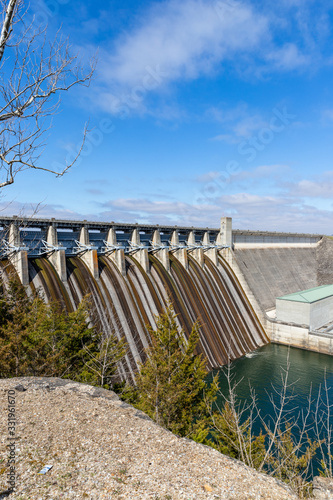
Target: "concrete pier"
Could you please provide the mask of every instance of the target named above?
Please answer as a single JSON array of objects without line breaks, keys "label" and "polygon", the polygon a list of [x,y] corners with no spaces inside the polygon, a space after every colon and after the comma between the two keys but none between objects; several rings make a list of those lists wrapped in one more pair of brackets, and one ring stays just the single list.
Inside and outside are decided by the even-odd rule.
[{"label": "concrete pier", "polygon": [[210,235],[208,231],[207,230],[204,235],[202,243],[203,245],[203,251],[204,253],[213,263],[216,267],[218,264],[218,257],[217,248],[207,248],[210,246],[217,245],[216,241],[212,244],[210,240]]},{"label": "concrete pier", "polygon": [[192,231],[189,234],[187,242],[188,251],[189,251],[191,256],[196,260],[201,267],[205,266],[204,265],[204,255],[203,248],[199,248],[199,244],[197,242],[196,244],[195,233],[196,232]]},{"label": "concrete pier", "polygon": [[21,283],[25,286],[29,284],[28,262],[28,258],[27,251],[22,246],[20,236],[19,226],[15,222],[10,225],[8,242],[10,248],[9,259],[16,271],[20,279]]},{"label": "concrete pier", "polygon": [[188,268],[188,261],[187,250],[185,246],[181,246],[179,242],[179,237],[178,230],[174,230],[176,231],[173,231],[170,243],[171,243],[171,251],[174,255],[187,270]]},{"label": "concrete pier", "polygon": [[139,230],[137,228],[133,230],[131,240],[131,247],[130,254],[137,260],[144,270],[144,271],[148,273],[149,271],[149,267],[148,248],[146,248],[142,245],[141,244]]},{"label": "concrete pier", "polygon": [[112,228],[108,231],[107,242],[107,256],[115,265],[119,271],[124,277],[126,273],[125,258],[124,248],[119,248],[116,235],[114,228]]},{"label": "concrete pier", "polygon": [[232,247],[232,218],[228,217],[222,217],[221,220],[220,232],[217,239],[218,240],[218,244],[221,245],[228,247]]},{"label": "concrete pier", "polygon": [[52,225],[48,227],[47,236],[47,243],[49,250],[46,255],[48,259],[55,269],[59,277],[63,282],[67,281],[66,260],[65,249],[60,247],[58,243],[57,231],[56,226]]},{"label": "concrete pier", "polygon": [[84,227],[82,227],[80,233],[78,254],[79,256],[87,266],[92,275],[95,279],[99,279],[98,262],[97,252],[97,248],[93,247],[90,243],[88,230]]},{"label": "concrete pier", "polygon": [[153,236],[152,242],[153,250],[153,255],[161,262],[165,269],[169,272],[170,270],[169,249],[168,247],[163,247],[161,241],[160,231],[159,230],[155,230]]}]

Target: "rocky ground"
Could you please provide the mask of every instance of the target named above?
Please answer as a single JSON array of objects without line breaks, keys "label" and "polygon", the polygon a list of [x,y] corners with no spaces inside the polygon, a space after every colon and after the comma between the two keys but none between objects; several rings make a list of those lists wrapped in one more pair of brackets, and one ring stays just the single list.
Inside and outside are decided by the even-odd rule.
[{"label": "rocky ground", "polygon": [[[207,499],[242,500],[258,499],[277,500],[296,498],[285,485],[207,447],[183,438],[179,438],[154,423],[143,413],[124,403],[112,392],[60,379],[34,378],[0,379],[0,437],[1,441],[0,470],[0,497],[19,500],[72,499],[136,499],[184,500]],[[9,492],[7,479],[8,443],[16,444],[10,448],[16,459],[16,468],[12,477],[17,488],[13,493]],[[37,473],[47,464],[54,466],[43,475]],[[10,411],[8,411],[8,397],[13,397],[10,401]],[[11,423],[8,430],[8,418]]]}]

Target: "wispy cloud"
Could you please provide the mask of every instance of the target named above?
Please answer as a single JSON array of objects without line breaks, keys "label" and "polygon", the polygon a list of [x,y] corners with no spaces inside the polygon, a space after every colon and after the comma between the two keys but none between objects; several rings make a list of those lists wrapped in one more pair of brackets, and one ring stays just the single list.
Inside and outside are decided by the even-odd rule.
[{"label": "wispy cloud", "polygon": [[15,213],[21,216],[52,217],[60,219],[81,220],[85,219],[100,221],[133,222],[157,224],[196,226],[203,227],[219,227],[220,216],[231,216],[233,220],[233,227],[243,229],[306,232],[325,234],[332,234],[332,224],[333,210],[319,208],[314,204],[306,203],[302,200],[287,194],[271,196],[238,192],[238,193],[222,196],[207,203],[202,202],[194,203],[175,202],[128,198],[109,200],[98,213],[81,213],[71,210],[67,210],[63,205],[44,205],[35,213],[33,207],[14,202],[10,205],[1,202],[0,207],[1,215],[11,215]]},{"label": "wispy cloud", "polygon": [[[261,180],[284,179],[287,172],[290,171],[290,167],[286,165],[278,165],[262,165],[250,170],[244,170],[237,172],[233,173],[232,178],[233,185],[240,181]],[[201,184],[218,180],[221,176],[221,171],[211,171],[196,177],[195,181]]]},{"label": "wispy cloud", "polygon": [[292,70],[306,66],[307,66],[311,63],[312,59],[311,55],[302,53],[300,49],[293,43],[288,43],[280,47],[275,49],[268,53],[266,57],[267,61],[271,63],[275,69],[286,71]]},{"label": "wispy cloud", "polygon": [[173,83],[184,82],[197,79],[203,76],[210,77],[220,74],[227,65],[232,63],[232,68],[239,74],[261,77],[279,71],[285,72],[306,68],[315,68],[321,60],[326,62],[327,58],[321,57],[321,48],[328,36],[328,23],[326,10],[317,8],[316,13],[319,17],[314,20],[310,2],[297,3],[283,2],[277,6],[265,4],[259,7],[248,1],[239,2],[212,0],[185,0],[181,2],[174,0],[166,0],[161,2],[155,2],[149,7],[141,11],[141,15],[136,18],[131,29],[119,36],[107,50],[102,49],[98,68],[99,104],[110,112],[117,114],[134,111],[143,113],[147,111],[146,100],[149,95],[169,91]]},{"label": "wispy cloud", "polygon": [[[17,215],[20,217],[51,218],[52,217],[59,219],[82,220],[87,218],[85,214],[68,209],[62,205],[49,204],[39,203],[41,204],[23,203],[15,201],[6,203],[6,201],[0,201],[0,214],[4,216],[13,216],[13,214]],[[95,215],[91,214],[92,219],[97,217]]]},{"label": "wispy cloud", "polygon": [[106,193],[102,190],[98,189],[87,189],[86,192],[92,195],[97,196],[101,196],[105,194]]},{"label": "wispy cloud", "polygon": [[265,38],[269,37],[268,20],[249,4],[243,3],[216,2],[200,0],[186,0],[182,2],[171,0],[155,4],[143,15],[141,20],[132,31],[126,33],[118,39],[108,52],[102,51],[98,72],[100,87],[100,104],[110,112],[119,113],[125,105],[132,111],[145,111],[144,101],[151,91],[163,90],[175,81],[193,80],[201,76],[211,76],[220,71],[222,62],[231,60],[235,54],[248,53],[259,47]]},{"label": "wispy cloud", "polygon": [[289,196],[307,198],[332,199],[333,187],[333,171],[328,171],[323,173],[323,174],[312,179],[303,179],[297,182],[291,183],[286,183],[286,187],[288,191]]},{"label": "wispy cloud", "polygon": [[257,110],[250,109],[246,102],[239,102],[233,109],[224,104],[208,109],[206,113],[206,117],[216,120],[219,124],[220,122],[224,132],[211,138],[211,140],[216,141],[225,142],[229,144],[238,144],[240,140],[249,139],[253,134],[262,129],[269,126],[269,120],[265,119],[262,113]]},{"label": "wispy cloud", "polygon": [[333,215],[333,210],[324,210],[320,209],[314,205],[303,203],[295,203],[295,200],[285,197],[252,195],[247,193],[238,193],[237,195],[225,196],[220,198],[220,203],[229,214],[232,215],[236,227],[247,229],[250,227],[254,229],[303,232],[312,233],[332,234],[332,230],[330,221]]},{"label": "wispy cloud", "polygon": [[263,165],[252,169],[237,172],[227,178],[223,174],[223,172],[211,171],[196,178],[200,190],[195,200],[195,205],[202,206],[218,207],[226,214],[232,216],[237,227],[244,228],[287,231],[316,232],[327,234],[332,234],[330,219],[333,215],[332,193],[333,189],[333,171],[327,171],[322,174],[308,178],[296,179],[300,176],[289,165]]},{"label": "wispy cloud", "polygon": [[182,3],[172,0],[157,4],[145,15],[139,26],[130,33],[126,34],[117,41],[114,55],[105,56],[102,70],[115,81],[127,85],[136,85],[139,80],[147,75],[147,67],[154,68],[162,68],[161,78],[166,81],[182,78],[192,79],[201,74],[210,73],[214,67],[214,63],[225,58],[229,58],[237,51],[247,51],[256,47],[267,31],[267,20],[262,16],[254,11],[250,5],[238,3],[233,8],[226,2],[209,2],[201,0],[186,0]]},{"label": "wispy cloud", "polygon": [[306,204],[302,202],[296,203],[294,199],[287,196],[263,196],[242,192],[232,195],[225,195],[210,203],[181,203],[157,202],[152,200],[130,199],[122,199],[110,201],[105,211],[101,212],[100,217],[105,220],[119,220],[142,223],[147,222],[159,224],[171,224],[205,227],[218,227],[221,216],[232,216],[234,227],[248,229],[308,232],[328,234],[332,233],[331,224],[333,210],[322,210],[313,205]]},{"label": "wispy cloud", "polygon": [[321,114],[322,120],[322,122],[326,125],[332,125],[333,119],[333,109],[325,109],[327,110],[323,110]]},{"label": "wispy cloud", "polygon": [[182,202],[160,201],[148,199],[114,199],[104,204],[105,209],[102,213],[104,217],[119,216],[121,220],[136,221],[143,223],[147,222],[159,224],[191,225],[202,225],[211,227],[215,227],[219,225],[219,218],[215,219],[214,217],[209,218],[209,214],[213,214],[218,210],[218,206]]}]

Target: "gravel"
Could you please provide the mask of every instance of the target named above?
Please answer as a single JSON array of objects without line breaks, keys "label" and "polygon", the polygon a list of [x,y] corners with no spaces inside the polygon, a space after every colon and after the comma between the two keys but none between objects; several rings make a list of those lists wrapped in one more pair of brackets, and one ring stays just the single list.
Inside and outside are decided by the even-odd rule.
[{"label": "gravel", "polygon": [[[57,378],[0,379],[1,414],[0,419],[1,453],[0,474],[0,498],[23,500],[89,499],[93,500],[114,499],[197,500],[201,499],[248,500],[266,499],[270,500],[297,499],[285,485],[266,475],[261,474],[239,462],[223,455],[213,449],[184,438],[180,438],[155,424],[147,415],[124,403],[113,392]],[[14,493],[8,492],[7,474],[8,442],[9,433],[8,428],[8,394],[8,390],[15,391],[15,422],[16,486]],[[37,473],[46,465],[53,466],[44,476]]]}]

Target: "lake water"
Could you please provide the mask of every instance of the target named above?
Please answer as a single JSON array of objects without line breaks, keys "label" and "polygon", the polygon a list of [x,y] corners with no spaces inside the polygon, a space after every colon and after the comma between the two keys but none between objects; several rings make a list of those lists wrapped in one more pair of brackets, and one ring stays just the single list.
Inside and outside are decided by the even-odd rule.
[{"label": "lake water", "polygon": [[[241,400],[250,398],[249,383],[254,389],[257,397],[258,405],[263,415],[272,415],[272,408],[268,395],[274,392],[272,385],[279,391],[282,387],[281,374],[287,365],[288,353],[290,365],[288,379],[291,386],[289,393],[293,392],[293,398],[290,408],[292,407],[295,419],[300,410],[307,407],[310,390],[312,394],[312,399],[316,401],[320,385],[324,384],[325,372],[328,387],[332,388],[329,392],[330,405],[333,404],[333,356],[326,355],[300,349],[274,344],[269,344],[246,356],[233,362],[231,366],[231,372],[234,376],[236,381],[240,381],[236,391]],[[226,379],[221,369],[220,386],[223,393],[227,393],[227,384]],[[255,433],[259,432],[259,425],[254,429]],[[310,431],[310,436],[314,437],[314,433]]]},{"label": "lake water", "polygon": [[[289,374],[289,381],[295,383],[296,403],[301,406],[306,404],[310,389],[312,384],[312,391],[315,396],[318,392],[319,385],[323,383],[325,371],[328,385],[333,387],[333,356],[322,354],[300,349],[274,344],[268,344],[254,352],[232,363],[232,370],[237,380],[243,379],[238,388],[239,397],[247,397],[249,382],[254,387],[259,400],[264,404],[268,400],[266,392],[271,392],[272,384],[281,388],[281,369],[286,369],[288,353],[290,365]],[[225,387],[224,377],[221,377],[221,384]]]}]

